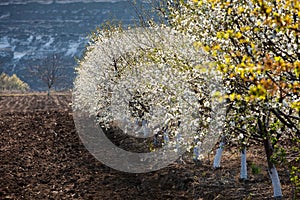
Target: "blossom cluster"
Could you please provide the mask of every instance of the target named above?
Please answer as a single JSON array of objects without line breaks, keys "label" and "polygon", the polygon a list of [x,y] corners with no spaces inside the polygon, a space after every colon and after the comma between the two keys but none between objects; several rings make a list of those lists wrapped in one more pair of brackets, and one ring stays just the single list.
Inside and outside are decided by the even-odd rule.
[{"label": "blossom cluster", "polygon": [[138,28],[125,30],[115,29],[108,35],[100,31],[88,48],[84,58],[79,62],[78,73],[73,94],[75,110],[87,111],[91,115],[95,115],[103,128],[108,128],[112,125],[116,125],[126,133],[132,136],[145,138],[150,137],[162,131],[164,132],[164,145],[182,146],[180,151],[190,150],[194,146],[202,146],[201,155],[207,153],[217,141],[222,129],[221,121],[224,120],[224,110],[221,103],[213,98],[213,93],[222,90],[220,75],[211,67],[206,66],[209,62],[209,57],[203,52],[193,46],[193,39],[187,35],[165,26],[154,26],[150,28]]}]

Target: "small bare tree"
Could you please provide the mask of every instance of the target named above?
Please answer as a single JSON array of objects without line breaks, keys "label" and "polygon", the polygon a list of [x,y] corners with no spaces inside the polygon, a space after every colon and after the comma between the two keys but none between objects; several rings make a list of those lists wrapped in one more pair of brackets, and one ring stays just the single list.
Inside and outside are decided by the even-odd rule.
[{"label": "small bare tree", "polygon": [[42,65],[35,66],[30,68],[31,73],[34,77],[38,77],[41,81],[47,85],[48,93],[49,96],[50,94],[50,92],[53,87],[54,86],[58,84],[63,78],[63,66],[61,63],[61,56],[58,54],[54,54],[53,52],[53,54],[45,59],[42,63]]}]

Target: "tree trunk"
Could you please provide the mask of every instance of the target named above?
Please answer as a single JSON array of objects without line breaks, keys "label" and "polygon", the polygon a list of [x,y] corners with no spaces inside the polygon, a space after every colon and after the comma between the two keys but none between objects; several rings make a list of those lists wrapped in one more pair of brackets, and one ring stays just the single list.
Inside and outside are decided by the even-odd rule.
[{"label": "tree trunk", "polygon": [[163,136],[164,140],[164,143],[165,145],[169,143],[169,136],[167,130],[164,130]]},{"label": "tree trunk", "polygon": [[242,180],[246,180],[248,179],[247,174],[247,170],[246,155],[246,148],[244,147],[241,151],[241,166],[240,177]]},{"label": "tree trunk", "polygon": [[270,142],[269,138],[265,138],[264,140],[264,144],[265,150],[267,156],[268,170],[272,183],[274,195],[275,200],[276,199],[282,199],[283,196],[281,188],[280,180],[275,166],[271,161],[271,157],[273,153],[273,149]]},{"label": "tree trunk", "polygon": [[144,135],[145,138],[149,137],[150,129],[147,124],[147,121],[146,120],[142,120],[142,131]]},{"label": "tree trunk", "polygon": [[221,140],[219,147],[216,152],[215,158],[214,159],[213,168],[220,168],[221,157],[222,155],[223,150],[225,143],[222,141]]},{"label": "tree trunk", "polygon": [[50,95],[51,91],[51,87],[48,87],[47,95],[50,96],[51,94]]},{"label": "tree trunk", "polygon": [[193,149],[193,159],[194,161],[198,161],[199,159],[199,148],[197,143],[196,143]]},{"label": "tree trunk", "polygon": [[269,174],[271,178],[273,188],[274,196],[275,199],[282,199],[283,196],[281,188],[280,180],[276,169],[274,165],[273,166],[273,167],[268,169],[269,173]]}]

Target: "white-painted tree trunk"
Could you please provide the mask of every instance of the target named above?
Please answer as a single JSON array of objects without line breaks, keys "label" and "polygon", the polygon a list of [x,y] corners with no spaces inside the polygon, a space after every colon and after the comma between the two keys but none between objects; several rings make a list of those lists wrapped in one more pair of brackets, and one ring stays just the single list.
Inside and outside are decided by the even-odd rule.
[{"label": "white-painted tree trunk", "polygon": [[199,149],[198,145],[195,145],[193,151],[193,159],[194,161],[198,161],[199,159]]},{"label": "white-painted tree trunk", "polygon": [[139,123],[138,121],[135,123],[137,128],[135,131],[141,135],[143,134],[143,137],[147,138],[148,137],[150,132],[150,128],[148,127],[147,122],[146,120],[142,120],[142,125],[143,126],[139,127]]},{"label": "white-painted tree trunk", "polygon": [[241,152],[241,165],[240,178],[244,180],[247,180],[248,179],[247,174],[247,170],[246,155],[246,148],[243,148]]},{"label": "white-painted tree trunk", "polygon": [[216,168],[220,168],[221,157],[222,155],[223,149],[225,144],[224,142],[220,142],[219,148],[217,149],[216,154],[214,160],[213,167]]},{"label": "white-painted tree trunk", "polygon": [[165,145],[169,143],[169,136],[167,131],[165,130],[163,135],[164,139],[164,143]]},{"label": "white-painted tree trunk", "polygon": [[280,198],[283,197],[281,187],[280,180],[276,169],[274,165],[270,170],[269,168],[269,174],[271,178],[274,193],[274,197],[276,198]]},{"label": "white-painted tree trunk", "polygon": [[145,138],[149,137],[150,132],[150,128],[148,127],[146,126],[148,125],[146,125],[142,127],[142,131],[144,135]]},{"label": "white-painted tree trunk", "polygon": [[181,135],[179,132],[176,136],[176,148],[177,152],[180,152],[181,142]]}]

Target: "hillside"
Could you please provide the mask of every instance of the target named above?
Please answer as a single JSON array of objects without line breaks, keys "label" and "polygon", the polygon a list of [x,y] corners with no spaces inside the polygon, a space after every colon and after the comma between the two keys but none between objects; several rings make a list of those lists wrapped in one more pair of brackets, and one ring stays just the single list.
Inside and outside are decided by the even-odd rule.
[{"label": "hillside", "polygon": [[[127,1],[96,2],[92,1],[19,1],[8,0],[0,2],[0,65],[4,68],[4,72],[10,75],[15,74],[30,85],[33,90],[45,90],[45,85],[30,76],[28,69],[30,66],[41,65],[45,59],[53,53],[61,55],[62,60],[62,64],[66,72],[66,76],[65,81],[69,89],[72,85],[72,82],[75,75],[74,70],[76,63],[74,58],[80,58],[88,41],[88,35],[98,26],[108,20],[114,20],[121,21],[125,25],[132,24],[137,21],[137,17],[131,4]],[[138,7],[147,7],[147,4],[143,3],[138,5]]]}]

